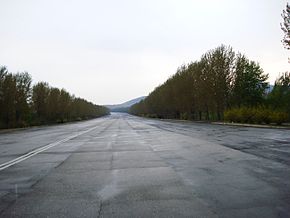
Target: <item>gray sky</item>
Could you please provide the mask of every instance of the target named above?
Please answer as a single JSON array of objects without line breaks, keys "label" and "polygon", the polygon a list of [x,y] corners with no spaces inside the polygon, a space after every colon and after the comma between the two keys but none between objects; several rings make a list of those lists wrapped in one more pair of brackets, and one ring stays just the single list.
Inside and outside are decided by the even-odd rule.
[{"label": "gray sky", "polygon": [[119,103],[147,94],[173,74],[180,65],[199,59],[203,53],[222,44],[231,45],[235,50],[246,54],[248,58],[259,62],[265,72],[270,74],[269,81],[273,83],[279,73],[289,70],[288,56],[290,52],[283,48],[281,41],[283,35],[280,28],[281,14],[286,5],[287,1],[283,0],[157,0],[106,0],[101,1],[90,0],[0,0],[0,65],[6,65],[11,72],[27,71],[32,75],[34,82],[46,81],[52,86],[66,89],[71,93],[84,98],[98,104]]}]

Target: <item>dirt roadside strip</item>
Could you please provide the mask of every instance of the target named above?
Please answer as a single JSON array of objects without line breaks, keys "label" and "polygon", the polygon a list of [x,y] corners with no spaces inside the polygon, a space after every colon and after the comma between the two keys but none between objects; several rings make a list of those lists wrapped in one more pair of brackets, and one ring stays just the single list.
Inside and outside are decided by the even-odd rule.
[{"label": "dirt roadside strip", "polygon": [[207,121],[201,121],[187,120],[171,119],[167,119],[149,118],[145,118],[148,119],[157,119],[163,121],[170,121],[182,123],[182,122],[195,123],[200,123],[218,125],[236,126],[243,127],[261,128],[276,129],[290,129],[290,123],[286,123],[282,125],[274,125],[260,124],[256,124],[238,123],[229,122]]},{"label": "dirt roadside strip", "polygon": [[246,127],[262,128],[266,128],[281,129],[290,129],[290,124],[288,123],[280,126],[276,125],[270,125],[254,124],[238,123],[222,122],[211,122],[212,124],[221,125],[237,126]]}]

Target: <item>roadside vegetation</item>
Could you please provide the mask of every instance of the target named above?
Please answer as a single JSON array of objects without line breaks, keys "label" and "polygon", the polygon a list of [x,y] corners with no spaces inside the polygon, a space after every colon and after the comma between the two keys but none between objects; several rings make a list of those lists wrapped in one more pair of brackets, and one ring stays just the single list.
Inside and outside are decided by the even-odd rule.
[{"label": "roadside vegetation", "polygon": [[[274,123],[279,125],[286,122],[290,122],[290,72],[282,73],[277,79],[273,88],[266,82],[268,75],[264,73],[258,63],[250,60],[243,54],[234,52],[232,48],[223,45],[213,50],[209,51],[203,55],[200,60],[180,67],[175,74],[164,83],[155,89],[147,98],[130,108],[130,113],[136,115],[157,118],[165,118],[216,121],[225,121],[243,123],[248,123],[269,124]],[[288,3],[282,13],[282,21],[281,26],[284,36],[282,40],[284,48],[290,50],[290,7]]]},{"label": "roadside vegetation", "polygon": [[5,67],[0,67],[0,128],[10,128],[23,127],[53,123],[61,123],[71,121],[81,120],[99,117],[109,113],[108,109],[102,106],[96,105],[81,98],[78,98],[72,95],[65,90],[52,87],[51,88],[47,82],[40,82],[32,86],[32,77],[26,72],[13,74]]},{"label": "roadside vegetation", "polygon": [[272,91],[267,81],[268,75],[264,73],[259,64],[250,60],[243,54],[234,52],[232,48],[223,45],[215,49],[209,51],[203,55],[200,60],[180,67],[175,74],[171,77],[163,84],[158,87],[145,99],[139,103],[134,105],[130,109],[130,113],[136,115],[157,118],[163,118],[213,121],[224,121],[247,123],[272,123],[281,124],[289,121],[290,109],[290,76],[289,72],[283,73],[276,81]]}]

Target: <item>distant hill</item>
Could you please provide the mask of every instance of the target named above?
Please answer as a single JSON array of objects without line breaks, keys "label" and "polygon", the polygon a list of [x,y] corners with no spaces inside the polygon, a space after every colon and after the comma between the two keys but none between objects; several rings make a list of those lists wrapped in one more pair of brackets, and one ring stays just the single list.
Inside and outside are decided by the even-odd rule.
[{"label": "distant hill", "polygon": [[106,107],[110,109],[111,112],[128,112],[128,109],[133,105],[140,102],[142,100],[146,98],[146,96],[141,96],[143,97],[139,97],[128,101],[120,104],[110,105],[105,105]]},{"label": "distant hill", "polygon": [[269,94],[271,91],[272,93],[272,91],[274,87],[275,86],[270,84],[267,88],[266,90],[266,94]]}]

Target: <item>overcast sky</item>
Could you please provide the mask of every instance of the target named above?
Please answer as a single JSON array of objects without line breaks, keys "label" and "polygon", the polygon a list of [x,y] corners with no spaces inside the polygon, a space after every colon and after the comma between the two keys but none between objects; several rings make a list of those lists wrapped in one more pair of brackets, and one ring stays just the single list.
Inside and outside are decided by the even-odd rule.
[{"label": "overcast sky", "polygon": [[64,88],[71,93],[98,104],[120,103],[147,94],[173,74],[180,65],[198,60],[203,53],[222,44],[231,45],[235,50],[244,53],[249,58],[260,63],[265,72],[271,76],[269,80],[272,84],[279,73],[289,70],[289,50],[284,49],[281,40],[283,35],[280,27],[281,13],[288,1],[279,0],[151,0],[54,0],[0,0],[0,65],[6,65],[11,72],[28,71],[32,76],[34,82],[45,81],[51,85],[60,88]]}]

